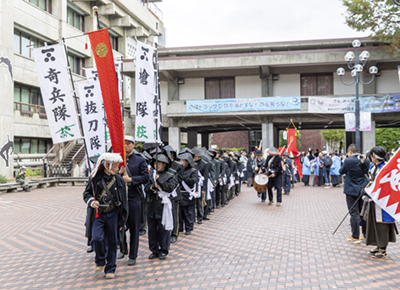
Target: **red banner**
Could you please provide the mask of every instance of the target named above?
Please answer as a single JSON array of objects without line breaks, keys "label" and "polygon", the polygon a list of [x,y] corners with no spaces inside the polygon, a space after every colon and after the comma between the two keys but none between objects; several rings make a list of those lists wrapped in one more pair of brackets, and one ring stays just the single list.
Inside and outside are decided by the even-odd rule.
[{"label": "red banner", "polygon": [[297,156],[294,160],[300,177],[301,178],[303,177],[301,164],[298,156],[297,148],[296,129],[288,129],[288,142],[287,151],[293,155],[294,157]]},{"label": "red banner", "polygon": [[114,153],[120,153],[123,160],[123,165],[126,165],[126,158],[123,125],[117,78],[115,68],[113,54],[108,31],[108,27],[104,29],[95,31],[88,33],[97,68],[103,99],[105,109],[109,128],[111,141]]}]

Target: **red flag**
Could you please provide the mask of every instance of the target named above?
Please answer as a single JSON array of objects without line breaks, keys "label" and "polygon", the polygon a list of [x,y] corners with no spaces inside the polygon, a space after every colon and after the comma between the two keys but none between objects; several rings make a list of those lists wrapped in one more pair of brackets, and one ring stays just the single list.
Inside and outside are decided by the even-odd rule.
[{"label": "red flag", "polygon": [[296,129],[288,129],[288,142],[287,151],[292,153],[293,156],[297,156],[294,160],[300,177],[301,178],[303,177],[301,164],[298,155],[297,148]]},{"label": "red flag", "polygon": [[112,49],[108,32],[108,28],[100,30],[88,33],[97,68],[103,99],[105,109],[108,123],[113,151],[115,153],[120,153],[123,160],[123,165],[126,166],[126,161],[125,144],[122,117],[117,80]]},{"label": "red flag", "polygon": [[390,160],[380,171],[376,177],[372,185],[365,189],[368,194],[369,194],[376,204],[384,210],[394,218],[399,221],[400,219],[400,150],[398,150],[394,156]]}]

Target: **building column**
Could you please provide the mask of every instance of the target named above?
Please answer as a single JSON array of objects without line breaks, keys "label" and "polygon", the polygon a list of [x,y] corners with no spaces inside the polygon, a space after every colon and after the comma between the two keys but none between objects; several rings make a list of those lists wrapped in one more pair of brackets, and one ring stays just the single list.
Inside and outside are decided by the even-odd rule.
[{"label": "building column", "polygon": [[355,132],[346,132],[345,139],[346,137],[344,152],[342,153],[347,153],[347,150],[350,144],[355,144]]},{"label": "building column", "polygon": [[194,131],[192,130],[187,132],[187,146],[190,148],[196,147],[197,145],[197,131]]},{"label": "building column", "polygon": [[201,141],[202,147],[204,147],[208,149],[209,149],[210,144],[209,133],[202,133],[201,136]]},{"label": "building column", "polygon": [[[13,133],[14,123],[14,102],[13,98],[14,88],[12,73],[12,69],[15,69],[13,45],[13,33],[14,29],[12,12],[14,8],[14,1],[0,1],[0,26],[2,29],[2,34],[0,38],[0,54],[4,60],[0,67],[0,87],[2,88],[0,94],[1,103],[0,110],[0,175],[4,175],[7,179],[11,179],[13,177],[14,161],[13,157],[14,149],[14,137]],[[7,59],[11,66],[7,66]]]},{"label": "building column", "polygon": [[373,120],[371,120],[371,131],[365,131],[361,132],[361,152],[364,153],[369,150],[376,145],[375,126],[375,121]]},{"label": "building column", "polygon": [[263,151],[267,148],[269,148],[273,146],[274,142],[274,129],[273,122],[270,121],[270,117],[266,117],[265,121],[266,122],[262,123],[262,145]]},{"label": "building column", "polygon": [[173,147],[176,151],[178,153],[180,152],[181,146],[181,142],[180,137],[181,131],[179,127],[169,127],[168,130],[168,144]]}]

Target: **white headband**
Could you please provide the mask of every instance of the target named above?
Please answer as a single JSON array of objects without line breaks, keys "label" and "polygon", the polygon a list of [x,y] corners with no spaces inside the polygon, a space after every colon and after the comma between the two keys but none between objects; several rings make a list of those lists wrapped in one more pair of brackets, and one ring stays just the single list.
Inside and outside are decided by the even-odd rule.
[{"label": "white headband", "polygon": [[374,157],[379,160],[384,160],[384,158],[380,157],[374,153],[372,154],[373,156]]}]

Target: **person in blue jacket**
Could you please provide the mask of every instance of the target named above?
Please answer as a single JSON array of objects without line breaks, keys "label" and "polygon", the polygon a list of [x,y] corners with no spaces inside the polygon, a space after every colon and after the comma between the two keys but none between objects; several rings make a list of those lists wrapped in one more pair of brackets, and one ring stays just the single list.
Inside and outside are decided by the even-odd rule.
[{"label": "person in blue jacket", "polygon": [[[367,221],[366,238],[366,244],[377,246],[369,252],[372,258],[381,259],[385,259],[389,256],[386,251],[389,242],[396,242],[396,230],[395,219],[384,210],[381,208],[367,196],[363,198],[364,200],[363,208],[367,209],[362,214],[363,218]],[[369,153],[369,158],[372,163],[369,167],[369,170],[371,181],[375,179],[380,170],[384,167],[388,158],[387,152],[382,146],[374,146]],[[362,162],[364,165],[365,158],[360,161]]]},{"label": "person in blue jacket", "polygon": [[340,186],[342,182],[342,177],[339,172],[339,171],[341,167],[341,160],[339,156],[338,158],[337,152],[333,152],[332,155],[332,165],[330,169],[331,181],[333,186],[336,187],[340,187]]},{"label": "person in blue jacket", "polygon": [[305,186],[309,186],[309,181],[311,173],[311,163],[309,158],[310,156],[310,152],[306,152],[306,154],[303,161],[302,171],[303,175],[303,179],[302,180]]}]

